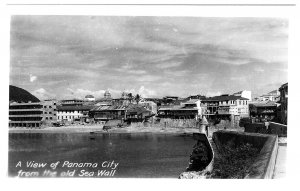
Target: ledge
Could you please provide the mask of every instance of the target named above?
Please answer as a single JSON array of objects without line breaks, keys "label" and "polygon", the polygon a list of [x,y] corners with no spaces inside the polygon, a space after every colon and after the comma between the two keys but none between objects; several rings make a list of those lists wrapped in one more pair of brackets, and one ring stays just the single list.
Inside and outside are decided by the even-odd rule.
[{"label": "ledge", "polygon": [[218,131],[213,133],[213,139],[215,144],[218,149],[222,151],[223,146],[230,141],[234,145],[249,143],[260,150],[259,154],[250,168],[250,173],[244,179],[271,179],[274,171],[276,159],[278,148],[278,135],[271,135],[254,133],[250,133],[231,131]]}]

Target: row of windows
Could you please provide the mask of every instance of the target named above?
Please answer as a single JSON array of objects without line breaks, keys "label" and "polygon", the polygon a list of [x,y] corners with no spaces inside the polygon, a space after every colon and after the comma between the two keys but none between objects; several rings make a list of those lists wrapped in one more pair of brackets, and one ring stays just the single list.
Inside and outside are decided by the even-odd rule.
[{"label": "row of windows", "polygon": [[[239,100],[239,105],[247,105],[247,102],[249,101],[243,100]],[[235,104],[235,101],[233,100],[229,100],[231,101],[225,101],[222,103],[230,104],[228,103],[232,104]]]},{"label": "row of windows", "polygon": [[52,114],[52,112],[47,113],[49,112],[44,112],[44,114]]},{"label": "row of windows", "polygon": [[[44,105],[43,108],[52,108],[52,106],[50,105],[48,106]],[[55,105],[55,104],[54,103],[54,105]]]},{"label": "row of windows", "polygon": [[68,113],[66,114],[71,113],[82,113],[82,111],[57,111],[60,113]]},{"label": "row of windows", "polygon": [[54,119],[51,117],[47,118],[49,117],[45,117],[46,120],[50,119],[50,120]]},{"label": "row of windows", "polygon": [[80,117],[78,116],[59,116],[57,117],[59,121],[59,119],[74,119]]}]

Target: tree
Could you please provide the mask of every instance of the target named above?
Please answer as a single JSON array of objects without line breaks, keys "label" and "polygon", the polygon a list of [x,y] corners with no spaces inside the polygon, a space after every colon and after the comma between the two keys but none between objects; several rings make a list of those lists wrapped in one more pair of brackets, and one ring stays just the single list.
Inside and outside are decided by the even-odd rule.
[{"label": "tree", "polygon": [[137,104],[138,104],[141,99],[141,97],[138,93],[135,97],[135,100]]},{"label": "tree", "polygon": [[133,93],[128,93],[128,98],[130,102],[131,103],[134,98],[132,94]]}]

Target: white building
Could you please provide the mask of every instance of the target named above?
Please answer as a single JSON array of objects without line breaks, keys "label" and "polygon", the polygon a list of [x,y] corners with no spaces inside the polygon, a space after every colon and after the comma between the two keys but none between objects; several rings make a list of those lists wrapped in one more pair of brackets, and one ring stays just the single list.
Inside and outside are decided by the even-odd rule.
[{"label": "white building", "polygon": [[95,97],[91,95],[86,95],[85,97],[85,101],[91,101],[89,102],[95,101]]},{"label": "white building", "polygon": [[259,101],[279,101],[280,97],[280,92],[278,90],[274,90],[270,92],[259,97],[258,100]]},{"label": "white building", "polygon": [[233,94],[235,96],[239,96],[245,98],[246,98],[250,101],[252,101],[252,92],[251,91],[243,90],[244,91],[240,91]]},{"label": "white building", "polygon": [[57,121],[73,121],[82,119],[88,117],[88,113],[92,106],[83,105],[81,106],[57,106]]},{"label": "white building", "polygon": [[249,117],[249,100],[246,98],[240,96],[228,95],[220,95],[222,96],[217,96],[209,98],[202,100],[202,101],[201,105],[203,109],[204,115],[231,115],[243,117]]}]

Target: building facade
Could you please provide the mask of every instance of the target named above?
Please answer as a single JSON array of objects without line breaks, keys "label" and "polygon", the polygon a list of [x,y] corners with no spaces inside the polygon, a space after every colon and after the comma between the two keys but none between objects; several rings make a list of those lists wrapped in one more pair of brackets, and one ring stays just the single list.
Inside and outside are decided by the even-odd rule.
[{"label": "building facade", "polygon": [[38,102],[30,103],[32,102],[26,103],[15,103],[17,102],[10,103],[9,108],[9,127],[22,127],[35,128],[39,128],[44,125],[50,125],[51,123],[56,121],[56,101],[52,100],[45,100],[47,101]]},{"label": "building facade", "polygon": [[244,91],[240,91],[233,94],[235,96],[239,96],[245,98],[249,99],[248,100],[248,101],[252,101],[252,92],[251,91],[243,90]]},{"label": "building facade", "polygon": [[286,126],[287,124],[288,107],[288,83],[283,84],[279,89],[280,95],[280,117],[281,123],[285,124]]},{"label": "building facade", "polygon": [[278,105],[276,102],[270,101],[266,101],[264,102],[253,102],[249,104],[250,116],[250,117],[253,122],[260,122],[271,121],[277,118],[277,109]]},{"label": "building facade", "polygon": [[57,121],[64,121],[68,122],[81,121],[86,121],[86,120],[89,116],[89,112],[92,108],[92,106],[86,105],[77,105],[75,106],[57,106]]},{"label": "building facade", "polygon": [[158,117],[162,118],[181,119],[195,119],[197,120],[200,116],[201,118],[202,110],[202,109],[200,105],[201,101],[198,99],[191,99],[191,100],[184,102],[180,103],[180,105],[170,105],[160,106],[160,108],[158,110]]},{"label": "building facade", "polygon": [[50,124],[57,121],[57,101],[55,100],[44,100],[46,101],[41,102],[43,106],[43,122],[47,124]]},{"label": "building facade", "polygon": [[11,103],[9,107],[9,127],[30,127],[37,128],[41,127],[43,116],[43,105],[39,102],[35,103]]},{"label": "building facade", "polygon": [[203,113],[202,114],[206,116],[221,115],[227,115],[240,116],[241,118],[245,117],[249,117],[249,99],[239,96],[230,95],[224,94],[224,95],[207,98],[201,101],[201,105]]}]

